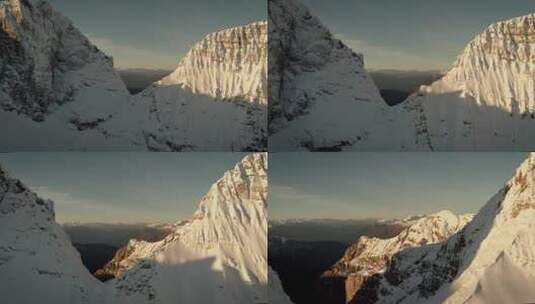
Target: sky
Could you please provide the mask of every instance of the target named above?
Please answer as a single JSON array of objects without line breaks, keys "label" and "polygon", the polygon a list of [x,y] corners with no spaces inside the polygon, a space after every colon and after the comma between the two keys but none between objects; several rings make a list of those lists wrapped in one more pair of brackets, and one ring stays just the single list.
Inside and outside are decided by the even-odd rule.
[{"label": "sky", "polygon": [[269,158],[270,173],[269,202],[270,219],[310,219],[327,218],[334,219],[403,218],[411,215],[428,214],[447,209],[459,213],[475,213],[512,177],[516,169],[526,157],[527,153],[435,153],[270,153]]},{"label": "sky", "polygon": [[335,1],[315,0],[301,0],[335,35],[356,51],[365,54],[365,66],[370,69],[431,70],[444,70],[450,67],[469,41],[492,23],[535,12],[535,0],[393,0],[339,0]]},{"label": "sky", "polygon": [[6,168],[12,177],[20,179],[35,192],[42,197],[51,199],[55,202],[56,220],[61,223],[69,222],[92,223],[165,223],[189,219],[197,208],[199,200],[209,189],[212,184],[244,157],[245,153],[114,153],[22,153],[0,154],[0,164]]},{"label": "sky", "polygon": [[219,30],[252,22],[267,19],[267,1],[257,0],[159,0],[155,1],[137,0],[99,0],[83,1],[61,0],[48,0],[54,8],[73,21],[76,27],[89,37],[91,41],[108,54],[113,56],[116,68],[130,68],[173,69],[194,43],[202,39],[205,35]]}]

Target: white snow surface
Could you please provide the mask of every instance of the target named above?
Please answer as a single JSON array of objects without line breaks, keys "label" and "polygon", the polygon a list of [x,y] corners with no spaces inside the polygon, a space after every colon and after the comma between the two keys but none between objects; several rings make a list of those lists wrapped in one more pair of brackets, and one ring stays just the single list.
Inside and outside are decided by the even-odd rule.
[{"label": "white snow surface", "polygon": [[202,198],[197,211],[191,220],[179,227],[162,241],[153,243],[133,241],[128,245],[135,247],[137,261],[130,266],[120,278],[104,283],[97,281],[83,266],[78,253],[71,244],[67,236],[55,222],[52,202],[42,200],[19,181],[11,178],[2,170],[0,176],[0,302],[17,304],[28,303],[70,303],[174,303],[178,300],[183,303],[267,303],[267,192],[267,159],[265,154],[253,154],[246,157],[212,186],[206,195]]},{"label": "white snow surface", "polygon": [[424,246],[400,252],[395,258],[395,262],[376,287],[378,303],[503,303],[523,301],[533,296],[532,287],[535,270],[535,236],[534,232],[535,214],[535,154],[531,153],[517,170],[515,175],[479,212],[463,229],[442,243]]},{"label": "white snow surface", "polygon": [[121,290],[135,290],[131,295],[133,303],[139,297],[143,298],[150,294],[167,299],[180,299],[187,303],[267,303],[267,207],[266,203],[267,189],[267,160],[265,154],[254,154],[247,157],[215,183],[201,201],[198,209],[191,221],[177,228],[175,232],[159,242],[153,243],[137,241],[129,244],[133,250],[132,258],[141,262],[125,261],[125,264],[136,265],[111,283]]},{"label": "white snow surface", "polygon": [[131,96],[113,66],[113,60],[100,51],[62,15],[56,12],[48,2],[41,0],[8,0],[0,2],[0,67],[3,71],[0,77],[0,151],[75,150],[239,151],[245,150],[262,151],[266,149],[267,123],[267,78],[266,74],[267,58],[267,24],[260,22],[225,30],[209,35],[198,43],[179,64],[175,72],[137,96]]},{"label": "white snow surface", "polygon": [[535,145],[532,139],[535,131],[535,13],[491,24],[485,31],[478,35],[469,43],[452,68],[443,78],[428,86],[423,86],[405,102],[405,107],[420,116],[420,120],[415,120],[415,126],[421,135],[419,140],[437,150],[533,150]]}]

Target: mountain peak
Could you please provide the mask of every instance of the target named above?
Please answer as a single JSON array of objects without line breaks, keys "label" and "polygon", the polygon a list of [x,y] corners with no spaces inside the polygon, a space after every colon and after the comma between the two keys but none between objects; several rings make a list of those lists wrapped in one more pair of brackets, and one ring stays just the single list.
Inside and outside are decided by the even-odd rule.
[{"label": "mountain peak", "polygon": [[[407,227],[400,232],[397,236],[387,239],[372,238],[365,236],[360,237],[358,241],[347,249],[343,257],[334,265],[322,275],[320,282],[322,287],[325,291],[323,295],[330,295],[342,292],[345,296],[343,300],[349,303],[363,286],[364,283],[385,270],[391,262],[395,255],[402,251],[429,244],[435,244],[445,240],[452,235],[460,230],[472,219],[472,215],[463,215],[459,216],[448,210],[443,210],[427,216],[423,216],[409,222]],[[329,298],[325,300],[335,300]],[[336,291],[332,292],[333,287]]]},{"label": "mountain peak", "polygon": [[[519,167],[513,177],[485,205],[464,228],[442,242],[432,245],[426,245],[403,251],[395,255],[387,268],[373,279],[366,282],[354,298],[355,302],[365,299],[375,299],[377,303],[517,303],[528,302],[535,294],[527,287],[534,280],[525,280],[526,285],[518,286],[518,280],[511,282],[508,278],[532,277],[535,266],[532,258],[535,254],[533,243],[535,236],[533,226],[535,218],[535,204],[533,200],[535,193],[535,154],[531,153]],[[493,287],[497,282],[500,286],[499,293]],[[525,290],[519,294],[514,290]]]},{"label": "mountain peak", "polygon": [[267,105],[267,22],[261,21],[242,26],[234,27],[209,34],[193,46],[186,56],[182,59],[173,73],[155,84],[159,86],[182,85],[190,89],[195,93],[208,95],[218,99],[231,100],[235,99],[255,103]]},{"label": "mountain peak", "polygon": [[535,72],[535,14],[532,14],[495,23],[479,34],[468,44],[455,63],[453,68],[449,71],[443,79],[444,83],[453,89],[459,89],[466,94],[474,98],[477,103],[483,106],[493,106],[514,114],[530,113],[535,105],[535,86],[532,80]]},{"label": "mountain peak", "polygon": [[[114,276],[118,279],[113,282],[117,288],[131,290],[133,296],[143,297],[151,294],[157,298],[161,294],[172,294],[189,303],[207,303],[215,295],[200,293],[192,293],[188,288],[201,285],[214,289],[218,303],[253,303],[267,301],[266,289],[267,285],[267,207],[266,203],[267,189],[267,158],[264,152],[247,156],[215,182],[206,195],[201,198],[198,209],[190,220],[180,225],[164,239],[158,242],[130,241],[127,246],[119,250],[114,258],[101,270],[95,274],[102,276]],[[205,264],[210,270],[209,274],[201,277],[187,275],[193,270],[181,269],[179,265],[187,265],[193,263]],[[174,282],[176,280],[182,281],[178,286],[156,284],[162,281]],[[176,274],[168,272],[167,267],[177,267]],[[179,274],[186,276],[180,279]]]},{"label": "mountain peak", "polygon": [[26,115],[37,121],[43,120],[60,105],[74,101],[77,93],[80,89],[79,85],[70,82],[64,75],[80,70],[89,64],[94,63],[101,66],[108,71],[113,71],[112,59],[101,52],[84,36],[73,26],[72,22],[54,10],[50,4],[45,1],[11,0],[0,2],[0,39],[2,43],[0,47],[0,57],[4,62],[4,77],[3,82],[0,86],[0,106],[6,111],[21,113]]},{"label": "mountain peak", "polygon": [[[481,55],[481,53],[491,54],[505,61],[530,62],[535,62],[535,55],[533,43],[535,40],[535,14],[531,14],[522,16],[503,21],[497,22],[488,27],[471,41],[465,50],[464,54],[468,56],[473,55]],[[458,63],[462,64],[462,60]]]}]

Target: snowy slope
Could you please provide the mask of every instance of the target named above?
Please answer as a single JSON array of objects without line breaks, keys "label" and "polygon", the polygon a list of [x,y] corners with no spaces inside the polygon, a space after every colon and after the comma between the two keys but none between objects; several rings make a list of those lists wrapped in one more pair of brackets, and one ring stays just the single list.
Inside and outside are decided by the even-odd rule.
[{"label": "snowy slope", "polygon": [[208,35],[194,46],[180,62],[174,72],[157,83],[158,86],[180,85],[190,88],[193,93],[207,95],[221,100],[238,99],[252,103],[267,104],[267,22],[263,21],[223,30]]},{"label": "snowy slope", "polygon": [[377,149],[394,150],[417,149],[414,145],[416,139],[411,115],[401,107],[390,107],[383,101],[375,84],[364,68],[363,56],[354,52],[337,39],[301,4],[296,0],[269,0],[269,74],[270,110],[269,117],[270,151],[295,150],[366,150]]},{"label": "snowy slope", "polygon": [[39,198],[21,182],[8,176],[0,166],[0,302],[17,304],[30,303],[86,303],[99,283],[86,269],[83,265],[79,254],[72,245],[67,235],[55,221],[53,203]]},{"label": "snowy slope", "polygon": [[423,303],[521,303],[534,300],[535,294],[532,287],[535,270],[534,224],[535,220],[535,154],[531,154],[517,170],[515,175],[479,212],[462,230],[443,242],[405,250],[396,255],[385,272],[366,282],[355,298],[355,303]]},{"label": "snowy slope", "polygon": [[[54,221],[52,203],[40,199],[17,180],[8,179],[2,170],[0,177],[1,196],[0,205],[0,236],[0,302],[18,303],[165,303],[217,303],[267,303],[267,174],[267,159],[265,154],[253,154],[246,157],[212,186],[207,194],[202,198],[197,211],[191,220],[179,226],[170,235],[160,242],[129,242],[136,254],[125,257],[131,261],[122,271],[117,279],[102,283],[90,275],[82,264],[79,255],[59,226]],[[28,286],[32,286],[32,292],[23,292]]]},{"label": "snowy slope", "polygon": [[[472,219],[472,215],[464,215],[458,216],[447,210],[445,210],[410,221],[409,225],[395,237],[388,239],[370,238],[366,236],[360,237],[358,241],[347,249],[344,255],[339,261],[323,274],[321,278],[322,286],[328,289],[332,289],[331,285],[343,281],[343,287],[340,289],[345,290],[345,296],[346,302],[350,302],[363,283],[372,276],[383,271],[393,256],[404,249],[421,246],[428,244],[432,244],[443,241],[461,229]],[[329,295],[332,291],[326,289],[325,293]]]},{"label": "snowy slope", "polygon": [[[267,159],[265,154],[255,154],[248,156],[216,182],[201,200],[199,207],[191,221],[177,228],[175,232],[159,242],[154,243],[142,242],[130,243],[133,252],[123,263],[128,269],[126,274],[111,282],[117,289],[126,291],[129,302],[139,298],[152,298],[155,302],[164,299],[180,299],[186,303],[267,303],[267,208],[266,204],[267,188]],[[203,286],[202,291],[198,291],[198,286]]]},{"label": "snowy slope", "polygon": [[180,63],[176,71],[137,96],[131,96],[113,66],[113,60],[100,51],[64,17],[43,0],[9,0],[0,2],[0,127],[4,130],[17,130],[17,132],[0,132],[0,151],[43,150],[115,150],[198,151],[264,151],[267,146],[267,24],[262,22],[225,30],[209,35],[195,46]]},{"label": "snowy slope", "polygon": [[0,132],[0,150],[79,149],[141,149],[145,146],[140,132],[131,132],[132,125],[126,124],[116,118],[118,113],[128,111],[131,103],[130,96],[120,78],[113,69],[112,59],[101,52],[64,17],[55,11],[46,1],[32,0],[8,0],[0,2],[0,125],[2,130],[17,130],[17,132]]},{"label": "snowy slope", "polygon": [[150,127],[146,130],[149,148],[159,150],[188,150],[241,151],[245,150],[262,151],[267,150],[267,22],[259,22],[224,30],[209,35],[195,45],[181,61],[175,71],[165,78],[143,91],[138,97],[140,103],[146,104],[149,108]]},{"label": "snowy slope", "polygon": [[535,129],[535,13],[493,24],[469,43],[452,68],[443,78],[428,86],[424,86],[406,101],[406,108],[414,112],[419,119],[415,119],[415,126],[422,134],[420,141],[427,143],[436,150],[532,150],[535,146],[532,139]]}]

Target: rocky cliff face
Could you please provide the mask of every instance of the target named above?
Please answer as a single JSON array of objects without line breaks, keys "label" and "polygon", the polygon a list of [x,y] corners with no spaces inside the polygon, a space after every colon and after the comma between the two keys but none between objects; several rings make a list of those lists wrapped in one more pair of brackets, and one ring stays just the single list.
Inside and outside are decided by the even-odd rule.
[{"label": "rocky cliff face", "polygon": [[412,222],[395,237],[388,239],[371,238],[364,236],[359,238],[357,242],[349,247],[341,259],[321,276],[319,284],[320,288],[324,289],[323,293],[330,303],[350,303],[355,295],[366,281],[373,276],[383,271],[389,264],[393,256],[403,250],[443,241],[464,227],[472,219],[471,215],[458,216],[449,211],[446,210],[420,218]]},{"label": "rocky cliff face", "polygon": [[534,282],[535,274],[533,243],[535,239],[533,225],[535,216],[534,183],[535,155],[531,154],[519,168],[514,176],[479,212],[463,229],[442,242],[402,251],[395,255],[384,272],[376,274],[364,284],[354,298],[355,303],[514,303],[529,302],[535,295],[529,286]]},{"label": "rocky cliff face", "polygon": [[420,118],[415,120],[416,127],[420,135],[419,140],[428,144],[435,149],[480,150],[510,149],[514,147],[523,150],[530,150],[533,146],[531,139],[535,125],[535,32],[535,15],[532,14],[493,24],[469,43],[452,68],[442,79],[429,86],[424,86],[414,95],[408,99],[406,107],[414,112]]},{"label": "rocky cliff face", "polygon": [[269,119],[270,145],[273,150],[316,150],[367,149],[382,148],[390,150],[400,150],[412,147],[414,134],[409,115],[401,108],[390,108],[382,99],[377,88],[364,68],[363,55],[354,52],[333,36],[310,11],[297,1],[269,0],[269,75],[270,79],[269,88],[270,99],[269,108]]}]

